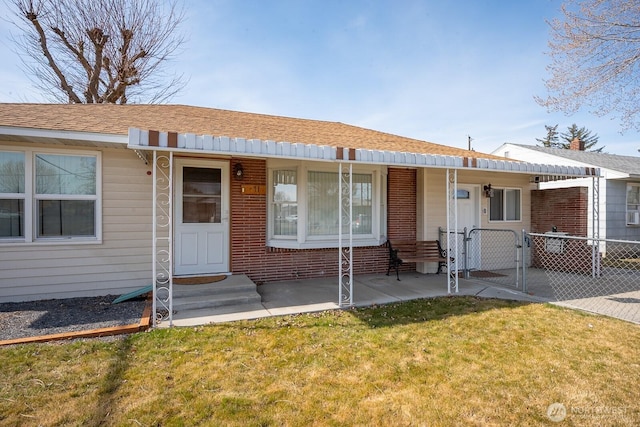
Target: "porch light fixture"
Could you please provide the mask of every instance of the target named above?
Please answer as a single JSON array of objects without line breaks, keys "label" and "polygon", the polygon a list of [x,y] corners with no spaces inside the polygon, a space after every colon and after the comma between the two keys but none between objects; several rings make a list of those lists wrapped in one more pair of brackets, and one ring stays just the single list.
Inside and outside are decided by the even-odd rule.
[{"label": "porch light fixture", "polygon": [[485,197],[490,198],[494,196],[494,191],[491,186],[491,184],[490,184],[483,186]]},{"label": "porch light fixture", "polygon": [[243,165],[240,163],[238,163],[234,165],[233,171],[235,179],[240,180],[242,180],[244,176],[244,172]]}]

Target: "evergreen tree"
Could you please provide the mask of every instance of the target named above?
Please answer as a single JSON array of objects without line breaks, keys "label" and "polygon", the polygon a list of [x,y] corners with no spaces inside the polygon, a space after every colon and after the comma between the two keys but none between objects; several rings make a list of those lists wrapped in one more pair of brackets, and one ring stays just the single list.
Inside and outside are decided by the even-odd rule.
[{"label": "evergreen tree", "polygon": [[544,138],[536,138],[536,140],[540,146],[551,148],[570,149],[571,142],[576,138],[584,143],[584,151],[602,152],[604,147],[594,148],[600,137],[584,127],[578,128],[577,124],[573,124],[567,128],[566,132],[560,133],[557,131],[558,125],[556,124],[555,126],[545,125],[547,133]]},{"label": "evergreen tree", "polygon": [[584,143],[584,151],[592,151],[601,152],[604,147],[601,147],[597,149],[593,147],[599,142],[599,137],[596,133],[592,135],[591,131],[584,127],[578,128],[575,123],[567,128],[567,131],[560,134],[561,139],[566,142],[560,143],[561,147],[559,148],[569,149],[571,142],[576,138]]},{"label": "evergreen tree", "polygon": [[545,147],[558,148],[563,148],[561,143],[559,143],[559,135],[557,130],[558,124],[554,126],[545,125],[545,127],[547,134],[544,139],[535,138],[541,145]]}]

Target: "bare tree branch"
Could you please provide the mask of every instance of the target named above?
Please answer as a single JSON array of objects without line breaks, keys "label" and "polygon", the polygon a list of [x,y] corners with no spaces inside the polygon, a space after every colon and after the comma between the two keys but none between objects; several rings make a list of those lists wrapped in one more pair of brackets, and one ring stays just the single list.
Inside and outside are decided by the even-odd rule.
[{"label": "bare tree branch", "polygon": [[551,111],[561,111],[571,114],[584,107],[599,115],[611,115],[619,119],[624,129],[634,127],[640,130],[640,123],[637,119],[640,108],[640,82],[639,78],[640,56],[640,4],[633,0],[566,0],[562,8],[562,19],[555,19],[549,23],[551,30],[549,45],[551,62],[547,69],[551,76],[545,83],[548,93],[547,97],[536,97],[536,101]]},{"label": "bare tree branch", "polygon": [[165,68],[184,43],[184,38],[178,31],[185,15],[177,0],[162,2],[154,0],[11,0],[15,7],[15,13],[19,20],[13,23],[22,31],[22,36],[15,40],[22,58],[24,68],[34,84],[58,101],[73,103],[97,103],[164,102],[181,90],[185,85],[182,76],[170,76]]}]

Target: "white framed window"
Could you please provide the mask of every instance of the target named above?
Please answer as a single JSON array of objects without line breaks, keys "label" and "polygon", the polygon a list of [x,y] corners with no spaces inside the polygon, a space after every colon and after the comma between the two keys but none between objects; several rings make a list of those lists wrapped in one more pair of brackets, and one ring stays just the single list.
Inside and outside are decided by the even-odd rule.
[{"label": "white framed window", "polygon": [[93,152],[20,149],[4,150],[0,150],[0,243],[17,242],[95,242],[101,240],[101,158],[100,153]]},{"label": "white framed window", "polygon": [[631,226],[640,226],[640,184],[634,184],[628,183],[626,190],[626,225]]},{"label": "white framed window", "polygon": [[493,196],[489,198],[489,220],[494,222],[503,221],[521,221],[521,189],[517,188],[493,188]]},{"label": "white framed window", "polygon": [[0,239],[24,239],[25,233],[25,153],[17,151],[0,151]]},{"label": "white framed window", "polygon": [[[336,166],[316,163],[271,161],[269,165],[269,210],[268,245],[273,247],[294,248],[322,248],[337,247],[339,228],[339,176]],[[379,245],[383,242],[386,231],[385,217],[383,212],[386,201],[386,180],[382,178],[386,173],[386,168],[377,166],[359,166],[352,171],[352,222],[351,227],[355,246]],[[343,233],[348,233],[348,224],[343,224]]]},{"label": "white framed window", "polygon": [[282,169],[272,171],[272,184],[273,188],[272,199],[272,208],[271,208],[273,227],[273,235],[282,238],[296,238],[297,234],[298,215],[297,190],[298,192],[297,179],[297,173],[296,169],[290,170]]}]

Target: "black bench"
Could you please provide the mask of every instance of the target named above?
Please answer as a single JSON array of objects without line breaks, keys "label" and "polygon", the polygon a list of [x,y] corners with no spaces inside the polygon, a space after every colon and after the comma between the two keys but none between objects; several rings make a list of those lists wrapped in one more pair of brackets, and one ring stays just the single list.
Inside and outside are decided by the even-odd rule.
[{"label": "black bench", "polygon": [[387,274],[388,276],[391,269],[395,269],[398,281],[399,279],[399,267],[406,263],[437,262],[438,266],[437,275],[441,272],[442,267],[447,267],[447,258],[446,251],[442,249],[439,240],[423,241],[392,239],[387,242],[389,250],[389,262]]}]

